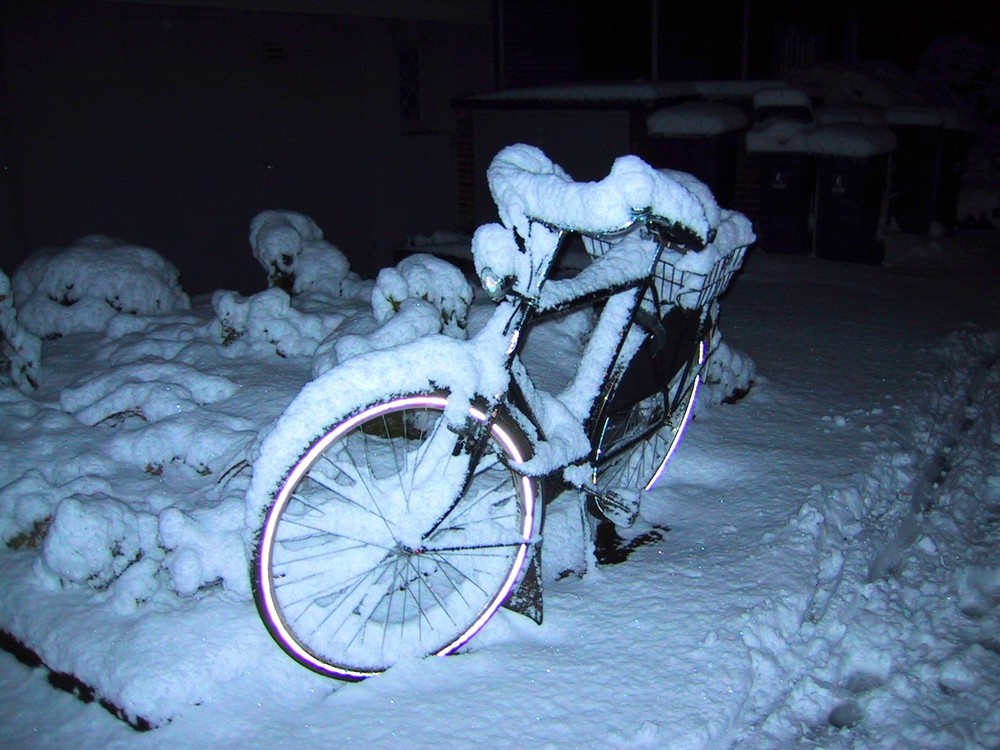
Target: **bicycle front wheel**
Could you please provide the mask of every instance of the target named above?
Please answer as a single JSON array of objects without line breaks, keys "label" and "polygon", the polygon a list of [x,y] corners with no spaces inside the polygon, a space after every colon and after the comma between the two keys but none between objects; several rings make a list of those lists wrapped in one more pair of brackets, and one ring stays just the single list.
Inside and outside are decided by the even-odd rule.
[{"label": "bicycle front wheel", "polygon": [[[500,418],[489,423],[483,454],[474,462],[444,418],[446,394],[403,396],[363,409],[323,434],[290,469],[265,518],[255,560],[254,591],[259,611],[272,636],[296,660],[319,673],[357,680],[385,670],[402,657],[453,654],[478,632],[510,595],[528,555],[537,514],[535,481],[517,473],[516,466],[530,456],[526,437],[508,420]],[[476,407],[469,408],[470,425],[487,425],[487,416]]]}]

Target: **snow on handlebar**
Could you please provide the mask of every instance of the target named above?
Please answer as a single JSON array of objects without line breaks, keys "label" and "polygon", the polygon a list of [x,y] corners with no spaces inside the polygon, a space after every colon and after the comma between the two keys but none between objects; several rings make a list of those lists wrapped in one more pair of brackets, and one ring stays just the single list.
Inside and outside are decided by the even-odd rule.
[{"label": "snow on handlebar", "polygon": [[695,178],[683,173],[654,169],[636,156],[624,156],[616,159],[608,176],[598,182],[576,182],[538,148],[518,143],[501,150],[493,160],[487,172],[490,189],[504,225],[525,239],[529,238],[531,222],[539,222],[555,229],[594,235],[610,234],[624,230],[640,219],[655,227],[665,228],[669,236],[684,237],[684,244],[698,250],[711,241],[720,220],[720,209],[709,189]]}]

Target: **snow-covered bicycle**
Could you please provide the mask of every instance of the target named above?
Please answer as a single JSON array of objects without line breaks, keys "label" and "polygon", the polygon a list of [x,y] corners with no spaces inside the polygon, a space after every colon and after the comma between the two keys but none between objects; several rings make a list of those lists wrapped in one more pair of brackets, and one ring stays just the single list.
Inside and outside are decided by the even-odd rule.
[{"label": "snow-covered bicycle", "polygon": [[[708,188],[687,174],[655,170],[633,155],[617,159],[605,180],[578,184],[536,148],[518,144],[498,153],[487,173],[502,223],[481,226],[473,237],[473,256],[484,289],[497,306],[486,324],[468,341],[435,334],[347,360],[306,386],[262,443],[248,496],[248,519],[256,529],[252,582],[258,610],[271,635],[294,659],[319,673],[356,680],[382,671],[406,656],[455,653],[503,606],[530,600],[543,533],[543,487],[575,487],[615,524],[629,525],[637,515],[641,493],[655,484],[684,430],[716,335],[717,297],[725,290],[754,235],[743,215],[719,209]],[[592,309],[594,322],[571,381],[557,394],[536,386],[519,357],[529,328],[538,321],[581,308]],[[592,262],[575,276],[562,278],[553,273],[557,253],[572,237],[579,237]]]}]

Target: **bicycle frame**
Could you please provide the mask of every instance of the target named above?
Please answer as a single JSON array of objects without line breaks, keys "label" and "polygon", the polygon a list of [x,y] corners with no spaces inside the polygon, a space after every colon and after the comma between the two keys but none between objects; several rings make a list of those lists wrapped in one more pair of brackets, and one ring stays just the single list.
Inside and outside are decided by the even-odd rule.
[{"label": "bicycle frame", "polygon": [[[577,488],[596,493],[591,479],[596,465],[654,432],[660,426],[654,423],[607,455],[598,455],[595,426],[609,395],[609,384],[624,372],[648,336],[663,337],[663,325],[656,313],[662,305],[654,272],[666,251],[686,252],[681,245],[668,245],[652,236],[639,218],[633,224],[608,237],[583,237],[585,243],[606,242],[606,249],[576,277],[564,280],[548,278],[560,249],[573,233],[533,224],[530,237],[547,247],[539,254],[536,248],[526,248],[527,255],[542,255],[545,263],[536,267],[531,286],[532,296],[507,290],[507,308],[502,302],[493,318],[500,323],[508,345],[504,365],[510,376],[508,390],[489,399],[526,418],[537,434],[536,457],[520,469],[534,476],[550,476],[569,470],[564,479]],[[545,319],[581,308],[600,308],[599,316],[575,373],[561,393],[552,395],[538,389],[521,361],[526,329]],[[571,442],[578,446],[577,452],[554,459],[546,456],[547,428],[539,413],[552,411],[554,405],[566,412],[557,422],[561,429],[574,429],[578,434]],[[710,332],[711,318],[707,309],[689,310],[694,332],[688,354],[694,355],[699,342]],[[608,284],[604,272],[610,264],[615,264],[614,284]],[[702,367],[706,359],[704,352],[695,356],[695,366]],[[691,365],[691,355],[681,358],[684,365]],[[647,396],[661,389],[655,383]]]},{"label": "bicycle frame", "polygon": [[[667,461],[691,412],[698,380],[707,366],[706,345],[715,341],[716,300],[740,264],[754,234],[744,216],[721,210],[705,186],[687,175],[657,171],[634,156],[617,159],[605,181],[578,184],[534,147],[517,145],[498,153],[487,174],[503,223],[480,226],[473,239],[473,257],[484,288],[498,307],[469,341],[443,335],[423,337],[346,360],[305,387],[263,442],[248,494],[247,517],[262,519],[253,567],[253,594],[269,632],[295,659],[318,672],[355,680],[388,668],[400,655],[453,653],[472,638],[501,605],[541,620],[539,560],[544,491],[575,488],[616,525],[634,523],[643,486]],[[522,361],[528,330],[542,320],[587,306],[596,319],[569,382],[556,393],[540,388]],[[592,263],[571,279],[553,276],[558,252],[573,234],[580,235]]]}]

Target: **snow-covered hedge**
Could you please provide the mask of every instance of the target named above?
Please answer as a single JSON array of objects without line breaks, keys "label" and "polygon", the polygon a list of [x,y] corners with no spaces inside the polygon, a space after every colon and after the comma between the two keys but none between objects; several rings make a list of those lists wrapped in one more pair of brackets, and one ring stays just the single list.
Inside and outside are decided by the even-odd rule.
[{"label": "snow-covered hedge", "polygon": [[70,247],[42,249],[32,254],[14,273],[12,281],[18,320],[29,331],[45,339],[83,331],[103,331],[110,320],[120,314],[145,315],[159,314],[190,308],[189,298],[179,286],[179,273],[175,266],[151,249],[130,244],[103,235],[92,235],[80,239]]},{"label": "snow-covered hedge", "polygon": [[310,291],[342,296],[350,292],[359,280],[358,276],[350,271],[349,261],[339,248],[324,240],[324,233],[312,218],[296,212],[280,210],[266,210],[255,216],[251,222],[249,240],[254,256],[267,272],[269,286],[280,287],[290,294],[299,294]]},{"label": "snow-covered hedge", "polygon": [[384,324],[400,310],[403,300],[410,298],[422,299],[430,303],[440,311],[442,331],[456,338],[466,338],[468,309],[473,299],[473,289],[460,270],[448,262],[428,254],[416,254],[403,259],[396,267],[380,270],[371,299],[373,312],[379,324]]},{"label": "snow-covered hedge", "polygon": [[6,359],[12,382],[23,392],[28,393],[37,388],[40,382],[41,354],[41,342],[38,337],[25,329],[17,320],[9,278],[0,270],[0,357]]}]

